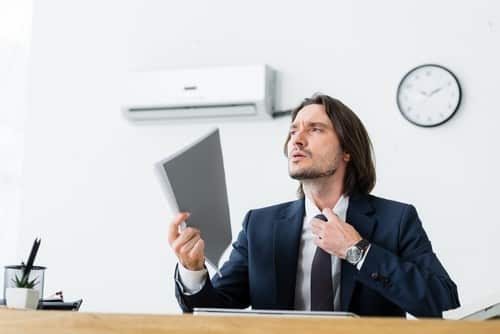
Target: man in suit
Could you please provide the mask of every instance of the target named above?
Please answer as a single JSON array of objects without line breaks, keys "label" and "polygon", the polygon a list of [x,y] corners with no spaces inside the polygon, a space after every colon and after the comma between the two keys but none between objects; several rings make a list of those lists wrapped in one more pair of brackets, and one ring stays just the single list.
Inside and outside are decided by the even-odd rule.
[{"label": "man in suit", "polygon": [[177,299],[183,311],[191,312],[194,307],[242,308],[293,310],[346,311],[369,316],[404,316],[406,312],[418,317],[442,317],[442,312],[460,306],[456,287],[434,253],[414,206],[369,195],[375,184],[375,171],[373,162],[371,141],[361,121],[350,109],[338,100],[325,95],[315,95],[304,100],[292,113],[292,122],[285,146],[290,176],[299,181],[299,200],[249,211],[244,219],[242,230],[234,243],[230,258],[220,269],[222,276],[217,275],[210,281],[204,265],[204,242],[198,230],[189,227],[179,232],[179,225],[189,217],[189,213],[181,213],[170,223],[169,242],[179,260],[175,275]]}]

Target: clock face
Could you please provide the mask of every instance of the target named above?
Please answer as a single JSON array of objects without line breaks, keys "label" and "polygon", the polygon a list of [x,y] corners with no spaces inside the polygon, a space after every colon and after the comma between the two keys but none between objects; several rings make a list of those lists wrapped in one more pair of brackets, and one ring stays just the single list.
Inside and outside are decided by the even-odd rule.
[{"label": "clock face", "polygon": [[408,121],[419,126],[428,127],[432,127],[442,124],[451,118],[459,108],[461,97],[461,89],[458,80],[450,70],[438,65],[429,64],[416,67],[407,73],[400,82],[397,93],[397,102],[400,112]]}]

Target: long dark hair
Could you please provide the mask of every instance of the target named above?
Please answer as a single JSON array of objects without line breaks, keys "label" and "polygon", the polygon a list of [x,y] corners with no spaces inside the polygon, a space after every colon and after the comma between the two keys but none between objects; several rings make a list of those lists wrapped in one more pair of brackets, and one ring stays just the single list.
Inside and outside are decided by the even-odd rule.
[{"label": "long dark hair", "polygon": [[[350,155],[350,159],[347,164],[344,182],[344,194],[351,195],[355,193],[364,194],[369,194],[374,187],[376,182],[376,175],[373,158],[373,147],[368,134],[363,124],[353,111],[337,99],[333,98],[329,96],[318,93],[309,98],[305,98],[300,105],[292,111],[292,123],[301,109],[308,105],[314,104],[323,105],[339,140],[342,150]],[[304,197],[302,183],[300,183],[297,193],[300,198]],[[290,134],[288,134],[285,144],[284,149],[285,156],[287,157],[287,146],[290,139]]]}]

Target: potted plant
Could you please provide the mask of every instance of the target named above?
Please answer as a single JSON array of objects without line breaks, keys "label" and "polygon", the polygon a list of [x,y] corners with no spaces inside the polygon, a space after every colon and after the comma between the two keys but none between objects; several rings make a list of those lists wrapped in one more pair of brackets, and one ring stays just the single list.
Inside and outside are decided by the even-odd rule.
[{"label": "potted plant", "polygon": [[38,290],[34,289],[37,283],[37,278],[29,280],[27,276],[23,275],[20,279],[17,275],[14,280],[15,287],[10,287],[6,289],[6,303],[8,307],[19,308],[36,309],[38,305],[39,298],[40,298]]},{"label": "potted plant", "polygon": [[7,307],[18,308],[37,309],[40,296],[38,289],[35,289],[36,285],[39,284],[38,277],[30,279],[30,274],[33,268],[34,261],[40,244],[40,240],[36,238],[31,250],[27,264],[22,263],[19,272],[12,279],[13,287],[8,287],[5,292],[6,301]]}]

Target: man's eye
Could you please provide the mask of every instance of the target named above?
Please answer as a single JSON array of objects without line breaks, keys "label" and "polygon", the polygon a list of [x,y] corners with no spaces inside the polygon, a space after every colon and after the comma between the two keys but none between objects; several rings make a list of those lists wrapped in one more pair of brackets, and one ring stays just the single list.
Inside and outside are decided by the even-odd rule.
[{"label": "man's eye", "polygon": [[288,133],[290,133],[290,135],[294,135],[296,131],[294,130],[292,130]]},{"label": "man's eye", "polygon": [[319,128],[312,128],[312,131],[315,132],[321,132],[321,129]]}]

